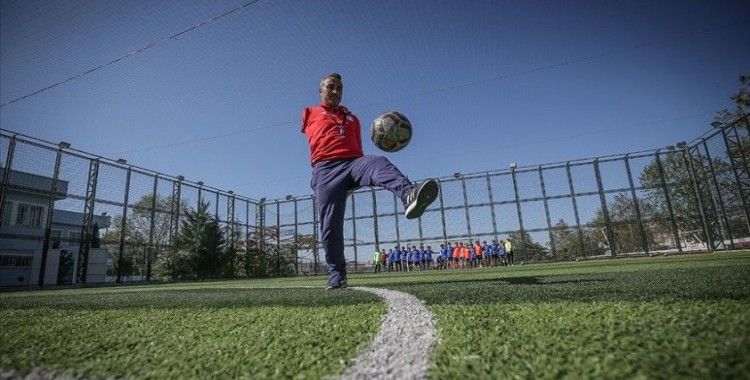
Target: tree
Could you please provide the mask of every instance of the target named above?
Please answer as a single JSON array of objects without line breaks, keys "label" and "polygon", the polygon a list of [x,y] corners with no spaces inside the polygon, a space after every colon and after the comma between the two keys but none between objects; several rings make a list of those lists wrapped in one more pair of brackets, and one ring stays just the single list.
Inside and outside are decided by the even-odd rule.
[{"label": "tree", "polygon": [[[632,252],[644,251],[643,243],[644,237],[649,247],[655,246],[655,237],[653,232],[644,224],[642,236],[635,210],[635,203],[630,195],[622,194],[616,194],[613,202],[608,203],[607,207],[610,221],[610,226],[614,235],[615,243],[615,253]],[[601,208],[597,212],[591,224],[601,232],[596,240],[598,246],[607,247],[612,251],[611,245],[606,236],[606,222]],[[645,201],[638,199],[638,206],[642,219],[649,219],[655,214],[652,205]]]},{"label": "tree", "polygon": [[508,238],[511,240],[514,252],[518,253],[517,257],[523,261],[541,261],[546,259],[548,250],[544,246],[533,241],[530,235],[527,231],[516,231],[509,234]]},{"label": "tree", "polygon": [[596,230],[582,229],[580,236],[577,229],[568,226],[561,218],[553,227],[553,237],[555,244],[556,251],[555,260],[571,260],[583,256],[594,256],[603,254],[605,250],[600,244],[602,239]]},{"label": "tree", "polygon": [[155,270],[157,276],[167,279],[200,279],[222,277],[233,277],[234,264],[229,262],[234,259],[235,249],[227,245],[225,237],[229,230],[221,228],[216,218],[208,212],[209,203],[201,202],[195,210],[187,210],[181,222],[179,233],[174,240],[174,244],[163,252],[156,261]]},{"label": "tree", "polygon": [[[121,269],[118,257],[119,243],[122,232],[122,216],[115,216],[112,221],[112,226],[103,238],[103,242],[115,257],[114,263],[115,271],[119,268],[122,275],[145,274],[148,260],[153,262],[154,257],[146,257],[154,251],[148,246],[151,233],[151,210],[154,199],[152,195],[145,195],[140,198],[129,208],[125,228],[125,249],[123,253],[123,261]],[[155,201],[154,225],[152,241],[154,247],[163,247],[169,245],[170,229],[172,216],[169,212],[172,206],[172,198],[157,195]],[[185,201],[180,201],[180,215],[186,215],[188,207]],[[93,230],[98,232],[98,227]]]},{"label": "tree", "polygon": [[[268,276],[272,274],[281,276],[294,274],[297,255],[297,251],[313,251],[317,244],[314,234],[296,234],[296,250],[295,247],[295,237],[293,228],[279,230],[280,241],[278,245],[276,241],[277,231],[277,226],[266,226],[263,230],[257,229],[251,231],[248,237],[249,251],[249,260],[247,264],[248,275],[255,276]],[[259,244],[262,240],[263,244]]]}]

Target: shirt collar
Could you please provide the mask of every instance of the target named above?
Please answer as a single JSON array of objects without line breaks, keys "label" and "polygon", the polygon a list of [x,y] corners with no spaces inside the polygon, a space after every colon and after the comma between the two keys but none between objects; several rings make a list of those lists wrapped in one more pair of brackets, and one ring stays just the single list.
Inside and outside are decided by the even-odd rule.
[{"label": "shirt collar", "polygon": [[337,112],[341,111],[342,112],[346,112],[349,110],[344,106],[340,105],[336,107],[331,106],[324,102],[320,102],[320,107],[324,108],[326,111]]}]

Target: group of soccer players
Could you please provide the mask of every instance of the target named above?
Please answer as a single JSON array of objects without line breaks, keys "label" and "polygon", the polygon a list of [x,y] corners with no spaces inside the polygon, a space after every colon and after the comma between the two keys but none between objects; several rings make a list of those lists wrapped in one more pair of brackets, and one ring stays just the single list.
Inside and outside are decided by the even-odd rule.
[{"label": "group of soccer players", "polygon": [[490,244],[486,241],[481,242],[477,240],[473,242],[457,242],[441,244],[439,252],[434,252],[430,246],[421,245],[418,249],[416,245],[397,246],[387,252],[383,249],[375,252],[373,259],[376,274],[384,269],[390,272],[400,272],[435,269],[462,268],[475,268],[505,266],[513,266],[513,247],[510,239],[497,241],[493,240]]}]

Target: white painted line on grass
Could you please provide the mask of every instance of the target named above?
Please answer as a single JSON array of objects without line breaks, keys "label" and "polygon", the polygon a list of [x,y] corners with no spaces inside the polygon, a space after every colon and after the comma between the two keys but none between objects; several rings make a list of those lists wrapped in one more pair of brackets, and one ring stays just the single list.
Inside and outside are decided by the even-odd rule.
[{"label": "white painted line on grass", "polygon": [[439,338],[434,316],[425,306],[423,301],[412,295],[397,291],[377,288],[361,287],[355,287],[351,289],[373,293],[384,299],[389,307],[388,313],[384,316],[380,330],[374,339],[353,361],[352,365],[344,371],[341,379],[426,379],[431,353]]}]

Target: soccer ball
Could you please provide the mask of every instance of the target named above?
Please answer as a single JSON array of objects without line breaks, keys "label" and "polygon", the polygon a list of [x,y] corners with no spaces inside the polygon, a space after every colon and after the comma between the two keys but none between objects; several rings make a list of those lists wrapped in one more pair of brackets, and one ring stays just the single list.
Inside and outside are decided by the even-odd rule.
[{"label": "soccer ball", "polygon": [[401,150],[409,144],[412,134],[412,126],[409,120],[401,113],[394,111],[390,111],[382,114],[373,120],[371,127],[371,139],[376,146],[386,152],[395,152]]}]

